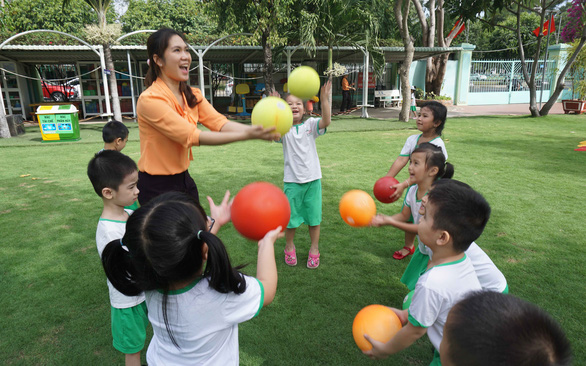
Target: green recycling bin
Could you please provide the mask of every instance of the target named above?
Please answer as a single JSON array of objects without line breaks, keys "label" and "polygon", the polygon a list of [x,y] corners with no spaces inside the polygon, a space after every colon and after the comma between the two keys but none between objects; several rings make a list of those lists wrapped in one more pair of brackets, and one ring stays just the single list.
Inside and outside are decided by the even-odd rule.
[{"label": "green recycling bin", "polygon": [[78,110],[74,105],[68,104],[66,105],[49,105],[39,106],[36,113],[41,131],[43,142],[58,141],[77,141],[81,139],[80,134],[78,115]]}]

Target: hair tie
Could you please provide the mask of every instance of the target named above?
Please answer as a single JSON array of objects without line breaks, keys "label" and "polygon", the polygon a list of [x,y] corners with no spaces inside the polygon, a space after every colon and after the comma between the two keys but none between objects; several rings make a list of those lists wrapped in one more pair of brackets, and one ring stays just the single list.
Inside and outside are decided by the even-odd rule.
[{"label": "hair tie", "polygon": [[150,66],[150,59],[146,59],[148,60],[146,61],[148,66]]},{"label": "hair tie", "polygon": [[204,230],[199,230],[197,234],[197,237],[200,241],[201,239],[200,235],[203,231]]}]

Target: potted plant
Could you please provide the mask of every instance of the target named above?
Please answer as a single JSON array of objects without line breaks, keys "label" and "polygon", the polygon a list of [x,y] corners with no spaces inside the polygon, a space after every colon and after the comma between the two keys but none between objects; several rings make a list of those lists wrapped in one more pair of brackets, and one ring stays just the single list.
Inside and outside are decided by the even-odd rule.
[{"label": "potted plant", "polygon": [[[565,114],[571,113],[580,114],[586,111],[586,80],[581,80],[577,81],[573,80],[572,82],[573,86],[572,93],[572,100],[562,100],[563,108]],[[573,99],[575,95],[578,99]],[[574,80],[576,77],[574,75]]]},{"label": "potted plant", "polygon": [[[579,114],[586,111],[586,48],[582,48],[578,54],[573,64],[570,69],[570,73],[572,76],[572,100],[562,100],[563,108],[565,113],[574,113]],[[574,54],[578,49],[579,43],[579,36],[582,32],[582,28],[584,25],[584,18],[586,15],[586,3],[579,1],[574,1],[570,9],[568,9],[568,21],[562,32],[561,36],[562,42],[572,42],[571,47],[568,53],[570,55]]]}]

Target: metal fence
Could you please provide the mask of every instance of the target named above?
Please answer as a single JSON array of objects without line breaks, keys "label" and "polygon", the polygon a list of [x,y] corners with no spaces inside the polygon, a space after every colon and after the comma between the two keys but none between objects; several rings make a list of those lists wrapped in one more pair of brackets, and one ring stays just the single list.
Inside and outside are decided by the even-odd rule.
[{"label": "metal fence", "polygon": [[[469,85],[469,104],[473,105],[509,103],[529,103],[529,88],[523,76],[522,65],[520,60],[472,60]],[[550,89],[554,82],[556,64],[554,60],[545,61],[538,61],[536,78],[535,80],[538,97],[542,95],[543,100],[548,100],[550,93]],[[529,74],[533,65],[533,60],[527,60],[526,65]]]}]

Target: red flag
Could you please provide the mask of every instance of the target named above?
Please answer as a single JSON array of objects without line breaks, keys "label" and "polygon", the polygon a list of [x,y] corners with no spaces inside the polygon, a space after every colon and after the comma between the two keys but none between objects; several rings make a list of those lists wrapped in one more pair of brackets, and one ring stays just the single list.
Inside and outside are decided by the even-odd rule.
[{"label": "red flag", "polygon": [[[553,14],[552,15],[550,19],[551,20],[546,21],[543,26],[543,34],[544,36],[549,34],[553,32],[555,32],[555,24]],[[537,37],[539,36],[540,31],[540,27],[537,27],[532,33]],[[551,23],[551,28],[550,26]]]},{"label": "red flag", "polygon": [[554,33],[555,31],[555,23],[553,14],[552,13],[550,20],[550,28],[548,33]]},{"label": "red flag", "polygon": [[454,31],[457,31],[453,38],[454,40],[465,28],[465,24],[462,20],[462,18],[461,18],[457,20],[455,24],[450,31],[448,35],[448,39],[451,36]]}]

